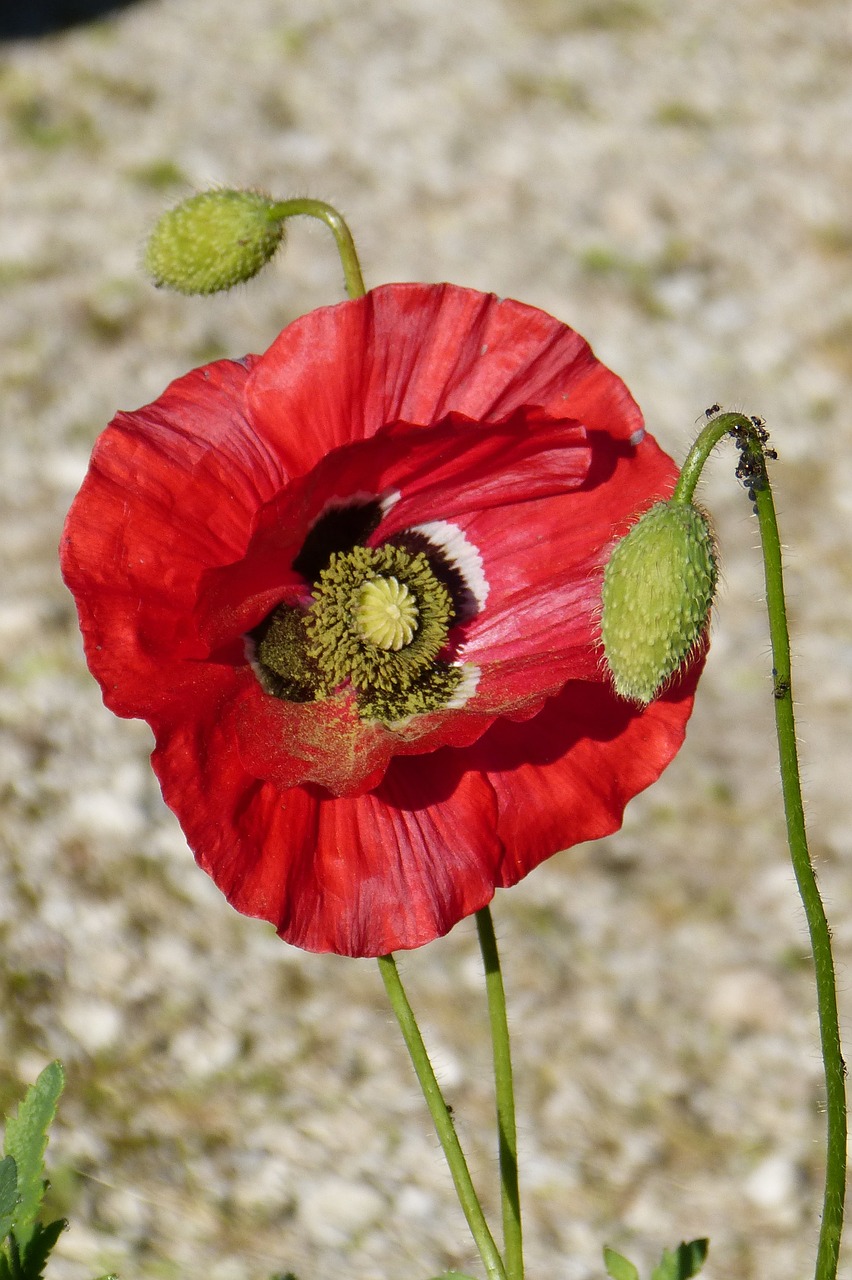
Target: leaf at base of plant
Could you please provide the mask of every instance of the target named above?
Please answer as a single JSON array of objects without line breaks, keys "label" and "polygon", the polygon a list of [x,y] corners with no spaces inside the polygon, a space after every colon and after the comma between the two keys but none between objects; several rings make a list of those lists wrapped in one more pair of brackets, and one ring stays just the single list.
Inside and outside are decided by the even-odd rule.
[{"label": "leaf at base of plant", "polygon": [[16,1115],[7,1120],[5,1136],[5,1153],[14,1158],[17,1168],[17,1192],[19,1200],[13,1219],[12,1228],[22,1256],[33,1236],[45,1189],[43,1170],[44,1155],[47,1144],[49,1127],[55,1117],[58,1100],[65,1083],[64,1071],[58,1060],[45,1068],[19,1105]]},{"label": "leaf at base of plant", "polygon": [[608,1247],[604,1245],[603,1254],[607,1275],[613,1280],[639,1280],[639,1274],[637,1268],[626,1258]]},{"label": "leaf at base of plant", "polygon": [[21,1262],[22,1280],[40,1280],[48,1259],[61,1233],[68,1225],[66,1219],[58,1219],[44,1226],[37,1223],[25,1248],[21,1248]]},{"label": "leaf at base of plant", "polygon": [[682,1242],[675,1251],[664,1250],[660,1264],[652,1272],[651,1280],[690,1280],[700,1272],[707,1257],[709,1246],[708,1238],[694,1240],[688,1243]]}]

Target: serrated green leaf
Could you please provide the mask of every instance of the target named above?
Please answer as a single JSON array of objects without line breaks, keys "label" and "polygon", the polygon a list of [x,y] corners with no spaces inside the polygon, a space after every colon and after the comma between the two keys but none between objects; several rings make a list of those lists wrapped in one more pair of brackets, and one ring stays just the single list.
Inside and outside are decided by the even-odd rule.
[{"label": "serrated green leaf", "polygon": [[613,1280],[639,1280],[639,1274],[637,1268],[623,1256],[608,1247],[604,1246],[603,1253],[604,1261],[608,1276]]},{"label": "serrated green leaf", "polygon": [[5,1153],[15,1159],[17,1167],[17,1189],[20,1199],[13,1219],[13,1231],[22,1255],[33,1235],[44,1192],[43,1165],[49,1127],[55,1117],[58,1100],[65,1083],[64,1070],[58,1061],[52,1063],[42,1071],[35,1084],[29,1088],[14,1117],[7,1119],[5,1138]]},{"label": "serrated green leaf", "polygon": [[0,1280],[13,1280],[11,1265],[5,1251],[1,1251],[0,1254]]},{"label": "serrated green leaf", "polygon": [[6,1156],[0,1163],[0,1242],[6,1239],[12,1226],[18,1202],[17,1181],[17,1167],[13,1156]]},{"label": "serrated green leaf", "polygon": [[700,1272],[708,1254],[709,1242],[706,1238],[687,1243],[682,1242],[674,1252],[664,1250],[660,1264],[652,1272],[651,1280],[690,1280]]},{"label": "serrated green leaf", "polygon": [[40,1280],[48,1259],[61,1233],[67,1226],[67,1219],[58,1219],[46,1225],[35,1224],[31,1237],[25,1248],[21,1248],[21,1268],[22,1280]]}]

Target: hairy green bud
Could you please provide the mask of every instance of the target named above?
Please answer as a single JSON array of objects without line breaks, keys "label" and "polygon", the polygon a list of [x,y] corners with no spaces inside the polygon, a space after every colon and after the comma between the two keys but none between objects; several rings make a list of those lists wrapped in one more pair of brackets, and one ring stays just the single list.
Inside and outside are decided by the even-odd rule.
[{"label": "hairy green bud", "polygon": [[651,702],[694,650],[706,632],[717,579],[717,563],[714,539],[707,516],[693,505],[681,502],[661,502],[650,508],[615,547],[604,575],[601,629],[605,656],[617,694],[626,699],[643,704]]},{"label": "hairy green bud", "polygon": [[272,258],[284,237],[284,220],[276,214],[277,205],[271,198],[258,192],[221,189],[197,194],[182,202],[158,220],[146,246],[145,267],[157,286],[164,286],[185,294],[208,294],[228,289],[251,278]]}]

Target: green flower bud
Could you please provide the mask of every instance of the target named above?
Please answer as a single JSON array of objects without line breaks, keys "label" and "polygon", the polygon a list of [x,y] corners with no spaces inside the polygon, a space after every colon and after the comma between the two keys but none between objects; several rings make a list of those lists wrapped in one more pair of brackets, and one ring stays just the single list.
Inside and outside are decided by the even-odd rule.
[{"label": "green flower bud", "polygon": [[601,627],[604,651],[617,693],[623,698],[644,704],[651,702],[700,642],[707,627],[717,580],[716,546],[707,517],[692,504],[661,502],[650,508],[616,546],[605,571]]},{"label": "green flower bud", "polygon": [[187,199],[159,219],[148,241],[145,256],[145,268],[157,286],[165,286],[185,294],[208,294],[228,289],[251,278],[271,259],[284,236],[284,220],[274,215],[278,204],[259,192],[221,189],[204,192]]}]

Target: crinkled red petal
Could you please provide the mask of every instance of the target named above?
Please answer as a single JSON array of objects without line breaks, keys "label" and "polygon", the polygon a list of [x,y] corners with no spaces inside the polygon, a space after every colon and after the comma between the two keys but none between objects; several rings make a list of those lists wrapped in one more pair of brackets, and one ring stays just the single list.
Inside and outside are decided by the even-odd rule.
[{"label": "crinkled red petal", "polygon": [[584,484],[569,493],[528,503],[501,520],[495,511],[479,511],[457,521],[471,542],[482,548],[484,570],[490,589],[486,610],[468,626],[464,656],[483,670],[476,704],[508,712],[534,700],[555,694],[568,680],[600,678],[600,605],[603,572],[614,542],[624,533],[639,511],[671,493],[678,473],[674,464],[649,437],[634,447],[597,433],[590,433],[593,472]]},{"label": "crinkled red petal", "polygon": [[376,955],[420,945],[442,934],[491,899],[501,857],[493,792],[477,773],[463,772],[453,751],[423,757],[414,769],[393,771],[376,791],[354,798],[333,798],[314,786],[283,789],[248,774],[233,744],[226,720],[183,721],[162,734],[152,760],[168,804],[174,809],[197,859],[238,911],[270,920],[286,940],[307,949],[353,955]]},{"label": "crinkled red petal", "polygon": [[626,802],[656,779],[681,746],[700,663],[661,698],[642,711],[616,698],[607,685],[574,681],[527,723],[496,722],[474,746],[459,750],[446,748],[416,759],[395,757],[379,787],[358,797],[333,798],[317,786],[281,787],[253,776],[235,749],[229,708],[210,703],[207,717],[183,720],[160,732],[154,762],[167,803],[175,810],[199,861],[239,911],[271,920],[286,941],[311,950],[370,956],[424,944],[491,900],[495,886],[510,886],[558,849],[611,833],[620,826]]},{"label": "crinkled red petal", "polygon": [[200,639],[192,610],[206,568],[228,562],[243,554],[257,509],[282,487],[283,473],[277,458],[246,422],[241,403],[252,360],[241,362],[223,361],[194,371],[171,385],[157,402],[132,414],[120,413],[98,440],[86,478],[66,520],[61,547],[62,572],[76,598],[89,666],[102,685],[106,704],[120,716],[147,716],[155,707],[172,702],[183,685],[203,679],[196,665],[210,650]]},{"label": "crinkled red petal", "polygon": [[535,717],[521,724],[499,719],[479,741],[464,754],[469,765],[486,773],[498,804],[497,829],[505,851],[497,884],[509,887],[557,850],[608,835],[620,828],[627,801],[656,781],[682,745],[703,660],[699,658],[662,696],[642,710],[618,698],[606,682],[571,681]]},{"label": "crinkled red petal", "polygon": [[482,423],[503,422],[519,409],[537,406],[553,419],[571,419],[624,440],[642,429],[641,413],[622,382],[595,359],[585,339],[552,317],[524,304],[452,285],[395,284],[379,287],[360,299],[310,313],[287,327],[255,366],[247,393],[255,427],[266,433],[290,474],[305,474],[338,446],[369,438],[387,423],[433,424],[452,412]]},{"label": "crinkled red petal", "polygon": [[487,427],[453,414],[428,429],[404,423],[392,423],[358,444],[338,447],[308,474],[292,481],[256,514],[251,540],[240,560],[207,574],[199,603],[199,623],[213,648],[233,635],[249,631],[270,612],[294,584],[290,567],[315,519],[333,503],[351,498],[391,496],[389,512],[370,541],[385,541],[403,529],[429,518],[451,519],[470,509],[510,511],[512,503],[563,493],[584,483],[591,459],[584,429],[570,420],[550,421],[537,414],[516,412],[508,422]]}]

